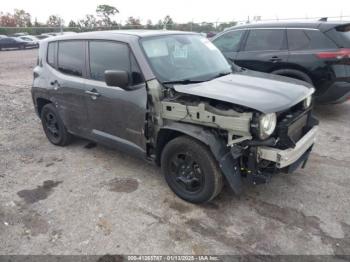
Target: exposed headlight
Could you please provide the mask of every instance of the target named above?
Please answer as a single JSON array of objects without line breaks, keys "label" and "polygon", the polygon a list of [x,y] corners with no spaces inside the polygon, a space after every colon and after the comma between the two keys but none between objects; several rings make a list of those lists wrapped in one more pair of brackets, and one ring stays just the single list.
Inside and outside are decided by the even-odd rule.
[{"label": "exposed headlight", "polygon": [[260,116],[259,121],[259,133],[260,139],[265,139],[269,137],[274,131],[276,127],[277,118],[275,113],[272,113],[268,114],[264,114]]},{"label": "exposed headlight", "polygon": [[303,104],[304,109],[306,109],[310,107],[311,105],[312,100],[312,96],[311,95],[309,96],[308,97],[304,99]]}]

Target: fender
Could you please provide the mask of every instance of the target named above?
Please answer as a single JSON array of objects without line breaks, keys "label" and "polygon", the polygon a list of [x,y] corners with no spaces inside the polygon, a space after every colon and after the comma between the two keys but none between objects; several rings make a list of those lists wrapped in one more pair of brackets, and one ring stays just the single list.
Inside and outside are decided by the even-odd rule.
[{"label": "fender", "polygon": [[225,142],[208,129],[204,128],[200,126],[190,124],[175,122],[170,122],[166,121],[168,122],[159,130],[170,130],[179,132],[187,135],[200,141],[209,147],[214,156],[217,161],[220,168],[225,177],[229,183],[232,189],[236,194],[240,194],[242,191],[242,182],[239,164],[238,160],[233,158],[229,147],[226,146]]}]

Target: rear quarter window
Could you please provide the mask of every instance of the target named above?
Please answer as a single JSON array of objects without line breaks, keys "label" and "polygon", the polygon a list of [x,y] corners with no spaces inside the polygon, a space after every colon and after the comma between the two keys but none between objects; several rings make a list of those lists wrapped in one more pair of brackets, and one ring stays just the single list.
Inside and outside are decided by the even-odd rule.
[{"label": "rear quarter window", "polygon": [[336,44],[325,35],[321,32],[318,30],[291,29],[287,29],[288,44],[289,50],[302,50],[325,49],[332,49],[337,48]]},{"label": "rear quarter window", "polygon": [[53,67],[55,67],[56,54],[57,42],[51,42],[48,44],[47,55],[47,63]]}]

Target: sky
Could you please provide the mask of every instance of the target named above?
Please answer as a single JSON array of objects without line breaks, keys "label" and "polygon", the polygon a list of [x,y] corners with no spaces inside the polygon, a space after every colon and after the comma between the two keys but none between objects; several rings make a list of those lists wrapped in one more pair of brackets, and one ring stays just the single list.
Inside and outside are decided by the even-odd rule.
[{"label": "sky", "polygon": [[66,24],[71,20],[76,21],[83,18],[87,14],[95,14],[96,6],[100,4],[107,4],[115,6],[120,12],[114,19],[118,22],[124,23],[126,19],[130,16],[141,19],[141,23],[145,23],[149,18],[154,23],[168,15],[172,17],[175,22],[182,23],[193,21],[196,22],[207,22],[242,21],[247,20],[248,17],[260,16],[265,19],[306,18],[318,17],[349,16],[346,20],[350,20],[350,7],[349,0],[335,0],[331,1],[319,0],[295,0],[291,1],[279,0],[243,0],[239,1],[229,0],[177,0],[175,1],[159,0],[59,0],[2,0],[0,6],[0,11],[5,12],[13,12],[14,8],[23,9],[31,14],[33,19],[37,18],[38,22],[46,22],[49,15],[54,14],[60,15],[64,20]]}]

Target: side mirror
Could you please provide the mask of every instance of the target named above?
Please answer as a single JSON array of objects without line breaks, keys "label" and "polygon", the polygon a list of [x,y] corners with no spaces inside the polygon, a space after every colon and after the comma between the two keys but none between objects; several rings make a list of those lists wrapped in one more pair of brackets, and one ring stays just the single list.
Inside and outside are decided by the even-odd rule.
[{"label": "side mirror", "polygon": [[108,86],[112,86],[119,87],[125,90],[128,90],[129,82],[129,75],[126,71],[116,70],[106,70],[105,73],[105,81]]}]

